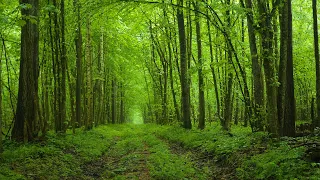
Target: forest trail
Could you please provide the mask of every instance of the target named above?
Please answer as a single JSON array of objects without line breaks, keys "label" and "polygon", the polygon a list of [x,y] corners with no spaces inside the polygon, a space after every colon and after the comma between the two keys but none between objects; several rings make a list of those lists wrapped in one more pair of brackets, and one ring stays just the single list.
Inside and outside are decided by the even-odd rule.
[{"label": "forest trail", "polygon": [[99,158],[86,163],[82,168],[84,174],[88,179],[111,178],[137,179],[142,180],[146,180],[151,179],[147,163],[150,153],[149,148],[147,144],[144,140],[144,136],[140,136],[133,131],[128,133],[133,135],[133,137],[140,137],[138,138],[133,138],[129,136],[116,136],[112,137],[113,141],[109,149]]},{"label": "forest trail", "polygon": [[[129,179],[144,180],[169,180],[192,179],[196,180],[217,179],[290,179],[289,177],[295,177],[300,180],[304,177],[314,177],[312,179],[319,179],[318,164],[307,161],[305,154],[306,148],[292,146],[286,141],[275,142],[265,134],[261,133],[251,134],[250,129],[234,128],[232,135],[225,133],[215,125],[203,130],[194,129],[186,130],[177,126],[163,126],[151,124],[136,125],[132,124],[124,124],[120,125],[106,125],[97,127],[89,131],[78,129],[74,135],[71,130],[64,134],[48,133],[45,140],[24,144],[18,144],[12,141],[5,141],[5,150],[0,158],[0,179],[70,179],[83,180],[104,179],[125,180]],[[287,172],[288,167],[292,166],[292,162],[296,162],[294,167],[296,171]],[[275,167],[270,170],[270,166]]]},{"label": "forest trail", "polygon": [[200,161],[196,161],[194,152],[188,151],[182,148],[179,144],[171,143],[164,139],[158,136],[153,132],[147,129],[148,127],[144,125],[133,125],[128,128],[123,127],[119,129],[120,134],[116,134],[112,137],[113,141],[109,149],[108,149],[97,159],[85,163],[81,168],[85,176],[84,179],[137,179],[141,180],[158,179],[179,179],[182,177],[189,179],[207,179],[208,175],[204,171],[208,164],[207,163],[199,164]]},{"label": "forest trail", "polygon": [[70,130],[65,134],[58,134],[49,132],[45,140],[41,140],[37,142],[25,144],[16,144],[11,141],[5,142],[6,150],[0,158],[6,161],[0,161],[0,179],[77,179],[81,180],[102,179],[136,179],[140,180],[163,179],[207,179],[212,176],[207,175],[212,172],[210,165],[205,163],[201,164],[194,158],[198,152],[193,152],[185,149],[178,143],[170,142],[163,137],[159,133],[166,129],[162,126],[154,125],[144,125],[124,124],[122,125],[109,125],[101,126],[89,131],[78,129],[74,135]]}]

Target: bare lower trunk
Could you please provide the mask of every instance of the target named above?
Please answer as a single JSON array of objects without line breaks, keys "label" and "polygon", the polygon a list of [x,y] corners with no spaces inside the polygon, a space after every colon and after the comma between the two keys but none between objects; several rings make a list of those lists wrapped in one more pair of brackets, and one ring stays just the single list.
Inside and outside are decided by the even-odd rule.
[{"label": "bare lower trunk", "polygon": [[[189,129],[193,128],[192,127],[190,115],[191,115],[190,108],[190,91],[189,82],[188,65],[186,47],[186,35],[185,33],[183,9],[182,8],[178,8],[177,13],[178,26],[179,32],[180,52],[180,60],[181,82],[181,86],[182,114],[182,119],[184,123],[184,128]],[[181,6],[183,6],[183,0],[179,0],[178,3]]]},{"label": "bare lower trunk", "polygon": [[[38,24],[34,23],[27,19],[25,19],[26,23],[22,28],[21,35],[21,47],[20,66],[19,87],[18,96],[17,109],[15,117],[15,122],[12,131],[12,138],[17,141],[31,141],[37,136],[38,120],[38,80],[39,70],[38,63],[39,37]],[[23,17],[33,16],[38,18],[38,14],[39,0],[22,0],[21,4],[22,3],[32,4],[32,8],[28,9],[22,9],[22,13]]]}]

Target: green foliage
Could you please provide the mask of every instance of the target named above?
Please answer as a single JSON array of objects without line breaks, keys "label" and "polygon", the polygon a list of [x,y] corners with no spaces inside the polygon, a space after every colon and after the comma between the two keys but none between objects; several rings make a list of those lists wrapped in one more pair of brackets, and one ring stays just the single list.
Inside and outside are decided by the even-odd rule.
[{"label": "green foliage", "polygon": [[262,154],[258,154],[251,157],[244,161],[241,167],[237,169],[238,176],[244,179],[253,177],[257,179],[291,179],[293,178],[302,179],[305,177],[309,177],[313,173],[310,172],[311,164],[303,160],[305,149],[304,147],[291,148],[286,142],[282,142],[277,148],[276,146],[272,147]]},{"label": "green foliage", "polygon": [[195,130],[185,130],[179,127],[163,126],[160,130],[158,126],[152,126],[151,131],[160,136],[172,142],[178,143],[188,149],[197,149],[198,152],[211,154],[219,161],[226,161],[229,167],[232,164],[239,164],[237,171],[237,176],[241,179],[291,179],[295,178],[299,179],[303,179],[303,177],[309,177],[312,179],[316,179],[320,172],[313,166],[317,166],[317,164],[305,161],[305,147],[292,147],[286,142],[290,139],[283,139],[279,142],[274,142],[274,140],[269,138],[267,133],[262,132],[252,133],[251,134],[250,129],[237,126],[232,129],[230,134],[225,133],[217,127],[210,128],[203,131]]},{"label": "green foliage", "polygon": [[[233,168],[239,179],[303,179],[305,176],[315,180],[320,175],[319,164],[305,161],[305,147],[293,147],[287,143],[293,140],[287,137],[280,140],[270,139],[265,132],[251,133],[249,128],[235,126],[230,133],[226,133],[217,127],[215,122],[213,125],[202,131],[194,129],[186,130],[177,126],[139,125],[114,125],[102,126],[89,131],[77,130],[74,136],[69,131],[64,135],[58,135],[52,132],[48,133],[46,141],[26,144],[19,144],[8,141],[4,144],[5,150],[1,157],[0,166],[0,179],[68,179],[91,178],[90,174],[97,174],[100,178],[111,179],[134,179],[140,177],[140,173],[147,173],[153,179],[206,179],[219,168]],[[207,160],[214,160],[217,164],[213,166],[205,166],[200,169],[196,166],[197,161],[192,160],[191,156],[209,155]],[[186,152],[182,153],[171,147],[172,143],[183,148]]]},{"label": "green foliage", "polygon": [[146,136],[146,141],[149,147],[150,146],[149,150],[151,153],[148,164],[151,174],[154,179],[183,179],[188,177],[193,177],[197,179],[205,179],[204,176],[206,175],[196,174],[196,170],[193,165],[187,157],[183,155],[179,156],[171,153],[167,144],[162,141],[154,136],[148,135],[150,136]]},{"label": "green foliage", "polygon": [[231,134],[226,133],[221,130],[215,122],[214,127],[207,128],[205,131],[194,129],[189,131],[183,130],[185,129],[179,127],[165,126],[163,130],[161,131],[154,129],[154,131],[156,134],[169,140],[169,141],[181,143],[185,148],[194,149],[198,149],[202,151],[202,152],[206,152],[213,153],[217,155],[226,154],[228,155],[233,153],[242,149],[247,149],[251,144],[250,138],[255,138],[255,136],[250,136],[250,128],[241,129],[241,130],[237,127],[232,130]]},{"label": "green foliage", "polygon": [[0,177],[6,177],[1,179],[6,179],[10,177],[14,179],[18,179],[24,176],[29,179],[31,178],[39,177],[43,179],[58,179],[64,177],[76,177],[80,174],[82,174],[81,164],[100,157],[111,145],[113,137],[119,135],[119,131],[116,130],[116,128],[109,131],[107,127],[101,127],[91,131],[86,131],[78,130],[74,136],[69,132],[65,135],[58,135],[52,132],[48,133],[47,141],[38,143],[18,144],[11,142],[5,142],[5,150],[2,155],[2,159],[0,162],[1,169],[0,170]]}]

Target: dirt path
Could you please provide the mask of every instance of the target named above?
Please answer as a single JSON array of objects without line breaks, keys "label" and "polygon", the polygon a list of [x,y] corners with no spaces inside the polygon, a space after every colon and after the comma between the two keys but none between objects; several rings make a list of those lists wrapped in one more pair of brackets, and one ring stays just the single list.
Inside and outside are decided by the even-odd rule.
[{"label": "dirt path", "polygon": [[216,174],[223,169],[216,167],[216,163],[212,157],[209,157],[196,151],[188,150],[184,148],[180,145],[175,143],[171,143],[142,128],[134,128],[122,136],[113,137],[113,142],[109,149],[99,158],[86,163],[82,167],[82,169],[86,179],[137,179],[141,180],[160,179],[226,179],[231,176],[224,176],[226,173],[219,175]]},{"label": "dirt path", "polygon": [[148,145],[144,142],[143,137],[133,133],[132,136],[114,137],[114,141],[112,146],[98,159],[87,162],[82,167],[83,172],[85,176],[84,180],[85,179],[132,179],[147,180],[151,179],[150,174],[147,163],[150,154]]}]

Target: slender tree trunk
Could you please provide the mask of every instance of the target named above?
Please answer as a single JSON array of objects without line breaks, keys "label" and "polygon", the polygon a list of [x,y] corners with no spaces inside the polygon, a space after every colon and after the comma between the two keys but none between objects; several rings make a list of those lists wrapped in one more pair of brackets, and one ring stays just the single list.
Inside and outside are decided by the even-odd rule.
[{"label": "slender tree trunk", "polygon": [[3,147],[2,138],[3,138],[2,131],[2,123],[3,119],[2,106],[2,82],[3,84],[2,79],[2,54],[4,46],[3,48],[3,45],[1,49],[0,60],[0,155],[3,151]]},{"label": "slender tree trunk", "polygon": [[[231,126],[232,114],[232,97],[233,79],[233,72],[229,71],[231,72],[227,73],[226,86],[226,90],[224,104],[224,118],[223,123],[222,125],[224,130],[229,131]],[[226,56],[228,59],[228,63],[227,67],[232,65],[233,64],[232,55],[232,50],[229,43],[227,45],[227,49]],[[230,10],[227,10],[226,13],[226,20],[229,28],[231,28],[231,23]],[[229,7],[230,5],[230,0],[227,0],[226,2]]]},{"label": "slender tree trunk", "polygon": [[285,136],[289,136],[294,137],[295,135],[295,127],[296,113],[296,109],[294,91],[294,87],[293,66],[293,50],[292,43],[293,45],[292,32],[292,7],[291,0],[287,0],[288,13],[288,17],[287,26],[288,32],[287,37],[288,35],[287,48],[287,65],[286,72],[287,70],[286,77],[287,84],[286,93],[288,98],[286,102],[286,109],[284,121],[283,131],[283,135]]},{"label": "slender tree trunk", "polygon": [[311,119],[313,123],[313,129],[314,127],[314,122],[316,121],[315,118],[315,113],[313,112],[315,112],[314,108],[315,110],[314,106],[315,102],[314,104],[315,99],[316,98],[312,97],[310,110],[311,112],[310,111],[311,117]]},{"label": "slender tree trunk", "polygon": [[317,115],[315,119],[314,117],[313,125],[314,129],[316,127],[320,127],[320,64],[319,51],[318,32],[317,12],[317,0],[312,0],[313,18],[313,22],[314,40],[314,48],[315,56],[316,74],[316,99],[317,111]]},{"label": "slender tree trunk", "polygon": [[123,82],[121,82],[120,85],[120,120],[119,118],[120,122],[120,123],[124,123],[125,121],[125,105],[124,100],[125,92],[124,92],[125,90],[123,84]]},{"label": "slender tree trunk", "polygon": [[[44,138],[47,132],[48,126],[48,121],[50,121],[50,114],[49,97],[49,78],[50,70],[49,65],[49,61],[44,59],[43,60],[43,64],[44,64],[42,73],[43,71],[44,75],[42,76],[43,78],[43,111],[43,120],[42,135]],[[49,59],[50,57],[50,55],[45,54],[46,58]],[[44,49],[46,48],[45,46]],[[46,43],[45,41],[44,43]]]},{"label": "slender tree trunk", "polygon": [[237,125],[238,125],[239,121],[239,119],[240,115],[239,117],[240,111],[240,104],[238,98],[239,97],[235,97],[235,102],[236,100],[235,104],[236,108],[235,106],[236,110],[235,108],[234,124]]},{"label": "slender tree trunk", "polygon": [[118,100],[116,100],[117,94],[117,86],[116,79],[115,76],[112,80],[112,99],[111,97],[112,101],[112,124],[115,124],[117,120],[117,108],[116,104],[117,105],[116,101]]},{"label": "slender tree trunk", "polygon": [[65,33],[65,0],[62,0],[61,3],[61,26],[62,44],[61,65],[61,72],[62,76],[61,81],[61,93],[60,106],[61,120],[62,131],[65,132],[67,128],[66,124],[67,120],[66,115],[66,76],[67,58],[66,46]]},{"label": "slender tree trunk", "polygon": [[[218,87],[217,78],[214,65],[213,47],[212,42],[212,38],[210,24],[209,19],[207,19],[208,36],[210,52],[210,58],[211,62],[210,65],[211,71],[213,78],[214,87],[215,93],[216,102],[217,114],[218,118],[221,119],[220,114],[220,104],[219,91]],[[207,13],[208,15],[208,12]]]},{"label": "slender tree trunk", "polygon": [[[180,54],[180,58],[181,84],[181,90],[182,110],[182,119],[184,123],[184,128],[189,129],[193,128],[192,127],[190,115],[191,115],[190,106],[190,89],[189,84],[188,63],[187,59],[186,42],[186,37],[184,23],[184,15],[183,10],[182,8],[178,8],[177,12],[177,16],[179,33]],[[183,6],[183,0],[179,0],[178,3],[181,6]]]},{"label": "slender tree trunk", "polygon": [[263,127],[264,115],[263,115],[265,110],[264,107],[264,83],[262,73],[261,63],[260,65],[259,60],[257,49],[255,31],[253,24],[254,24],[253,17],[252,1],[250,0],[246,0],[246,6],[249,10],[247,13],[247,19],[248,31],[250,48],[252,67],[253,86],[254,104],[254,114],[255,112],[256,123],[252,125],[253,130],[263,130]]},{"label": "slender tree trunk", "polygon": [[81,122],[81,98],[82,78],[82,39],[80,15],[80,7],[79,2],[78,0],[74,0],[74,7],[77,17],[77,21],[78,21],[77,25],[75,42],[76,48],[76,70],[77,74],[76,81],[76,122],[78,127],[80,126]]},{"label": "slender tree trunk", "polygon": [[200,129],[204,129],[205,127],[205,104],[204,85],[204,81],[202,69],[203,64],[202,53],[201,33],[201,28],[199,14],[196,12],[199,11],[199,6],[198,2],[194,2],[194,7],[196,11],[195,15],[196,17],[195,21],[196,23],[196,36],[197,42],[198,60],[198,80],[199,102],[199,123],[198,128]]},{"label": "slender tree trunk", "polygon": [[74,106],[75,105],[74,94],[75,93],[74,90],[74,83],[71,82],[71,80],[70,73],[68,68],[68,64],[66,64],[66,69],[68,77],[69,93],[70,106],[71,116],[71,122],[73,134],[75,134],[75,126],[76,118],[76,114]]},{"label": "slender tree trunk", "polygon": [[[180,112],[177,101],[176,94],[174,87],[173,69],[172,58],[173,58],[172,53],[171,45],[169,41],[168,43],[168,47],[169,59],[169,65],[168,63],[169,69],[170,85],[173,101],[176,117],[176,119],[177,119],[179,123],[180,121]],[[170,38],[171,40],[171,32],[169,36]]]},{"label": "slender tree trunk", "polygon": [[[54,83],[55,89],[54,97],[55,103],[55,110],[54,115],[55,113],[55,131],[58,132],[62,132],[63,126],[62,128],[62,124],[61,113],[62,113],[61,108],[61,100],[62,96],[61,91],[61,64],[61,50],[60,31],[58,17],[58,12],[54,12],[53,20],[54,22],[54,40],[53,38],[54,44],[54,63],[53,65],[55,69],[54,75],[54,79],[55,85]],[[58,8],[58,5],[57,0],[53,0],[53,5]]]},{"label": "slender tree trunk", "polygon": [[285,0],[282,7],[280,9],[280,14],[279,12],[280,20],[280,53],[279,70],[278,77],[279,75],[279,80],[278,80],[280,84],[278,88],[278,112],[279,132],[280,136],[282,136],[283,135],[284,119],[286,109],[286,102],[288,97],[286,93],[287,85],[286,72],[287,74],[287,64],[288,56],[287,58],[288,52],[288,43],[287,45],[288,39],[288,28],[287,24],[288,18],[288,11],[287,0]]},{"label": "slender tree trunk", "polygon": [[87,112],[87,117],[86,115],[87,121],[86,128],[87,130],[92,129],[93,123],[93,117],[94,119],[93,112],[93,87],[92,83],[93,81],[92,72],[93,74],[92,65],[92,53],[91,34],[91,22],[89,18],[87,18],[87,33],[86,52],[86,60],[87,72],[86,76],[87,84],[87,89],[86,93],[87,97],[87,108],[86,106]]},{"label": "slender tree trunk", "polygon": [[[38,117],[38,82],[39,68],[38,64],[39,44],[39,36],[38,23],[33,23],[29,20],[25,18],[26,24],[22,27],[21,34],[21,47],[20,66],[19,87],[18,96],[17,109],[15,117],[15,122],[12,131],[12,139],[19,141],[31,141],[37,136],[35,128],[39,124],[36,124]],[[32,16],[38,19],[39,5],[39,0],[21,0],[20,3],[25,3],[33,6],[29,9],[22,9],[22,17],[27,17]]]}]

